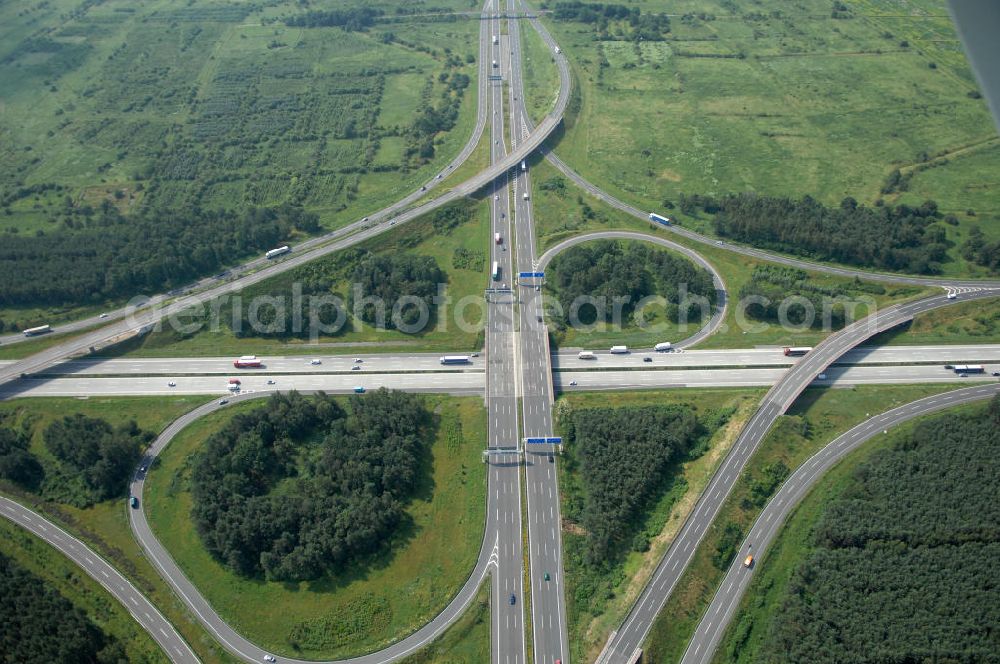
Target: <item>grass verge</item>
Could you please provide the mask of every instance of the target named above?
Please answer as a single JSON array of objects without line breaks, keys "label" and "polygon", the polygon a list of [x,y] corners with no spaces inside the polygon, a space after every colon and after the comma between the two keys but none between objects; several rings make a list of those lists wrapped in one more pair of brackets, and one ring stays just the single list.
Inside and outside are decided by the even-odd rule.
[{"label": "grass verge", "polygon": [[480,588],[473,602],[463,615],[434,642],[422,650],[400,661],[400,664],[457,664],[489,661],[491,644],[490,627],[490,583],[487,579]]}]

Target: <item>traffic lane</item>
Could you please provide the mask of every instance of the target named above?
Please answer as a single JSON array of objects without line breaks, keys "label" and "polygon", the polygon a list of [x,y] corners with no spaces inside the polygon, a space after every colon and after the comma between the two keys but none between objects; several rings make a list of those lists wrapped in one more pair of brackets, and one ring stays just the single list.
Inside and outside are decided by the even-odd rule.
[{"label": "traffic lane", "polygon": [[[43,375],[75,374],[80,375],[108,375],[141,374],[147,375],[226,374],[237,376],[271,373],[325,373],[341,371],[378,372],[482,370],[483,361],[478,351],[433,354],[368,354],[297,356],[279,356],[261,357],[262,366],[258,368],[235,368],[233,357],[142,358],[84,359],[67,361],[51,367]],[[440,358],[447,355],[469,357],[468,361],[460,364],[443,364]],[[14,361],[0,361],[0,367],[12,364]]]},{"label": "traffic lane", "polygon": [[[843,458],[871,439],[909,420],[958,405],[984,400],[1000,393],[1000,384],[967,388],[924,398],[885,412],[861,423],[831,442],[796,469],[786,480],[755,521],[697,628],[681,661],[687,664],[710,661],[735,613],[736,604],[746,591],[754,571],[789,515],[825,473]],[[754,557],[753,567],[747,568],[743,563],[745,556],[752,553]]]},{"label": "traffic lane", "polygon": [[96,581],[125,608],[141,627],[150,634],[172,662],[199,662],[198,658],[170,622],[166,620],[154,605],[133,586],[131,582],[86,545],[47,519],[10,499],[0,496],[0,514],[44,541],[64,555]]},{"label": "traffic lane", "polygon": [[[634,371],[594,371],[582,372],[566,371],[556,372],[554,379],[558,390],[565,392],[593,390],[701,387],[754,387],[774,385],[788,370],[783,368],[755,368],[751,369],[690,369]],[[965,378],[951,370],[946,370],[937,365],[919,365],[883,367],[879,366],[834,366],[821,373],[826,378],[819,378],[820,373],[809,383],[814,386],[847,387],[851,385],[917,383],[961,383],[998,380],[990,374],[1000,370],[1000,364],[986,366],[984,374],[967,374]]]},{"label": "traffic lane", "polygon": [[[715,366],[748,367],[764,365],[790,366],[799,362],[803,357],[784,356],[783,347],[768,348],[695,350],[657,352],[652,349],[631,348],[628,354],[613,354],[606,350],[592,351],[596,359],[580,359],[577,350],[563,350],[553,354],[553,364],[558,369],[588,369],[612,367],[704,367]],[[846,352],[837,362],[845,364],[863,364],[890,363],[911,364],[917,362],[958,363],[980,363],[987,362],[1000,363],[1000,345],[992,344],[977,345],[953,345],[865,347],[857,347]]]},{"label": "traffic lane", "polygon": [[[360,386],[366,391],[382,388],[440,393],[482,394],[485,382],[485,373],[473,373],[348,374],[286,375],[269,378],[265,376],[240,376],[241,392],[246,393],[294,390],[307,391],[323,390],[331,393],[350,393]],[[152,395],[164,396],[177,395],[209,395],[228,396],[232,394],[225,378],[210,376],[188,376],[171,380],[161,377],[77,377],[42,379],[21,379],[0,389],[0,398],[26,397],[112,395],[121,396]]]}]

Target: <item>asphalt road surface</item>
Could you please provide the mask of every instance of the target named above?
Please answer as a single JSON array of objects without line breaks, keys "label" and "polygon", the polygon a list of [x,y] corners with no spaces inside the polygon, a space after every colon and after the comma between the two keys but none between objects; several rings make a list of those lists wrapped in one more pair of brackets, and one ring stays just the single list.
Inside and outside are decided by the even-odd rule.
[{"label": "asphalt road surface", "polygon": [[[486,370],[488,359],[485,354],[470,358],[468,364],[442,365],[438,354],[366,354],[353,356],[316,357],[322,364],[314,365],[312,356],[277,356],[265,358],[262,369],[234,369],[231,357],[143,358],[84,359],[68,361],[43,376],[160,376],[165,377],[222,375],[240,378],[278,378],[283,374],[325,374],[350,372],[357,377],[369,374],[424,372],[481,373]],[[577,350],[561,350],[552,354],[551,363],[556,370],[603,370],[611,368],[632,369],[666,368],[791,366],[802,358],[785,356],[781,347],[760,347],[745,349],[694,350],[664,352],[635,348],[626,354],[613,354],[606,350],[594,350],[595,359],[579,359]],[[952,345],[860,347],[850,350],[838,360],[838,364],[903,364],[924,363],[979,364],[1000,362],[1000,344]],[[11,362],[0,360],[0,368]]]},{"label": "asphalt road surface", "polygon": [[[880,310],[875,315],[853,324],[824,340],[795,365],[771,388],[719,467],[620,628],[612,634],[598,660],[600,664],[628,662],[641,646],[656,616],[662,608],[750,457],[775,421],[814,380],[846,352],[878,333],[912,319],[915,315],[951,304],[956,301],[940,295]],[[965,295],[969,300],[995,296],[997,292],[984,290]]]},{"label": "asphalt road surface", "polygon": [[[524,448],[531,600],[533,662],[540,663],[569,662],[567,619],[565,610],[561,539],[561,523],[556,462],[552,444],[525,443]],[[551,410],[553,391],[548,332],[545,324],[542,294],[536,287],[536,279],[517,279],[519,369],[521,392],[521,415],[524,440],[554,436]],[[538,272],[530,171],[525,161],[513,170],[514,218],[513,246],[518,273]],[[508,91],[511,111],[510,135],[513,145],[518,146],[529,140],[533,128],[524,103],[523,62],[519,20],[508,20],[510,64]],[[568,66],[563,56],[555,53],[554,43],[548,42],[562,79],[568,81]],[[520,3],[515,0],[512,4],[516,12]]]},{"label": "asphalt road surface", "polygon": [[[242,376],[240,392],[246,394],[289,390],[351,393],[357,385],[369,391],[383,387],[413,392],[444,393],[456,395],[482,395],[487,384],[491,390],[488,412],[493,426],[489,439],[491,448],[512,448],[516,443],[516,399],[501,391],[515,386],[496,370],[488,379],[486,373],[334,374],[290,374],[269,378],[265,376]],[[554,373],[554,388],[560,392],[579,391],[713,387],[753,387],[774,385],[788,370],[782,367],[736,368],[679,368],[673,369],[614,369],[602,371],[565,370]],[[52,397],[210,395],[224,396],[230,393],[226,377],[207,375],[170,378],[159,376],[76,377],[29,379],[15,383],[17,397]],[[990,374],[1000,370],[1000,361],[984,364],[985,373],[962,376],[939,365],[839,365],[826,369],[824,379],[816,378],[812,384],[838,387],[865,384],[957,383],[998,380]],[[547,455],[551,446],[531,445],[528,451]],[[542,411],[532,408],[532,417],[538,417]],[[541,430],[531,429],[530,435],[541,434]],[[0,399],[9,396],[0,389]]]},{"label": "asphalt road surface", "polygon": [[[698,664],[710,661],[736,611],[737,603],[746,591],[755,570],[789,515],[825,473],[843,458],[866,442],[911,419],[954,406],[988,399],[1000,392],[1000,384],[967,388],[929,397],[904,405],[867,420],[838,437],[804,463],[790,475],[761,513],[749,532],[712,601],[697,628],[682,659],[682,664]],[[748,568],[742,563],[748,554],[754,554],[753,565]]]},{"label": "asphalt road surface", "polygon": [[[486,403],[488,418],[488,447],[491,451],[489,473],[490,482],[488,510],[496,522],[495,552],[496,566],[492,579],[491,657],[496,664],[524,664],[527,658],[524,620],[525,606],[523,575],[520,459],[516,451],[519,430],[517,411],[517,376],[518,362],[515,343],[516,301],[510,288],[513,266],[512,252],[507,250],[512,226],[509,177],[506,169],[491,188],[491,237],[501,236],[500,242],[491,241],[491,274],[486,284],[487,310],[486,353],[488,357]],[[489,99],[490,117],[491,163],[501,163],[507,158],[508,148],[505,131],[504,90],[503,80],[491,80]],[[505,77],[510,69],[506,35],[502,34],[501,21],[496,17],[491,22],[490,59],[498,65],[490,72],[495,76]]]},{"label": "asphalt road surface", "polygon": [[[35,535],[67,557],[96,581],[122,605],[159,645],[171,661],[180,663],[200,661],[173,626],[142,593],[135,588],[131,582],[86,545],[37,513],[5,497],[0,497],[0,515]],[[13,601],[11,597],[3,601]]]}]

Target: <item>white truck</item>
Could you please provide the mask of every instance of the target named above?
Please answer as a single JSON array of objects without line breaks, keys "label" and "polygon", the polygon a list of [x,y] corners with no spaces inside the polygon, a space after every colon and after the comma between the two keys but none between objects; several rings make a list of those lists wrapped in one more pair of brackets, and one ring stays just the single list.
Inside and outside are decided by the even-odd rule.
[{"label": "white truck", "polygon": [[582,351],[578,353],[578,359],[585,360],[592,360],[596,359],[596,355],[591,351]]},{"label": "white truck", "polygon": [[669,342],[663,342],[655,345],[653,349],[657,352],[668,352],[672,350],[672,344]]},{"label": "white truck", "polygon": [[623,345],[617,345],[611,347],[609,352],[612,354],[628,354],[629,350],[627,346]]}]

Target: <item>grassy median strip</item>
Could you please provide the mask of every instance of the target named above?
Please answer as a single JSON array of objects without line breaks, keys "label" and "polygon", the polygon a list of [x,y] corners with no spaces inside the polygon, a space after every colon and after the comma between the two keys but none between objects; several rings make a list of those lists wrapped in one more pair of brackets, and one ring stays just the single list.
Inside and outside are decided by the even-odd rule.
[{"label": "grassy median strip", "polygon": [[487,578],[480,587],[472,603],[463,615],[439,637],[428,646],[414,654],[400,660],[400,664],[451,664],[481,662],[489,662],[491,645],[490,622],[490,580]]}]

